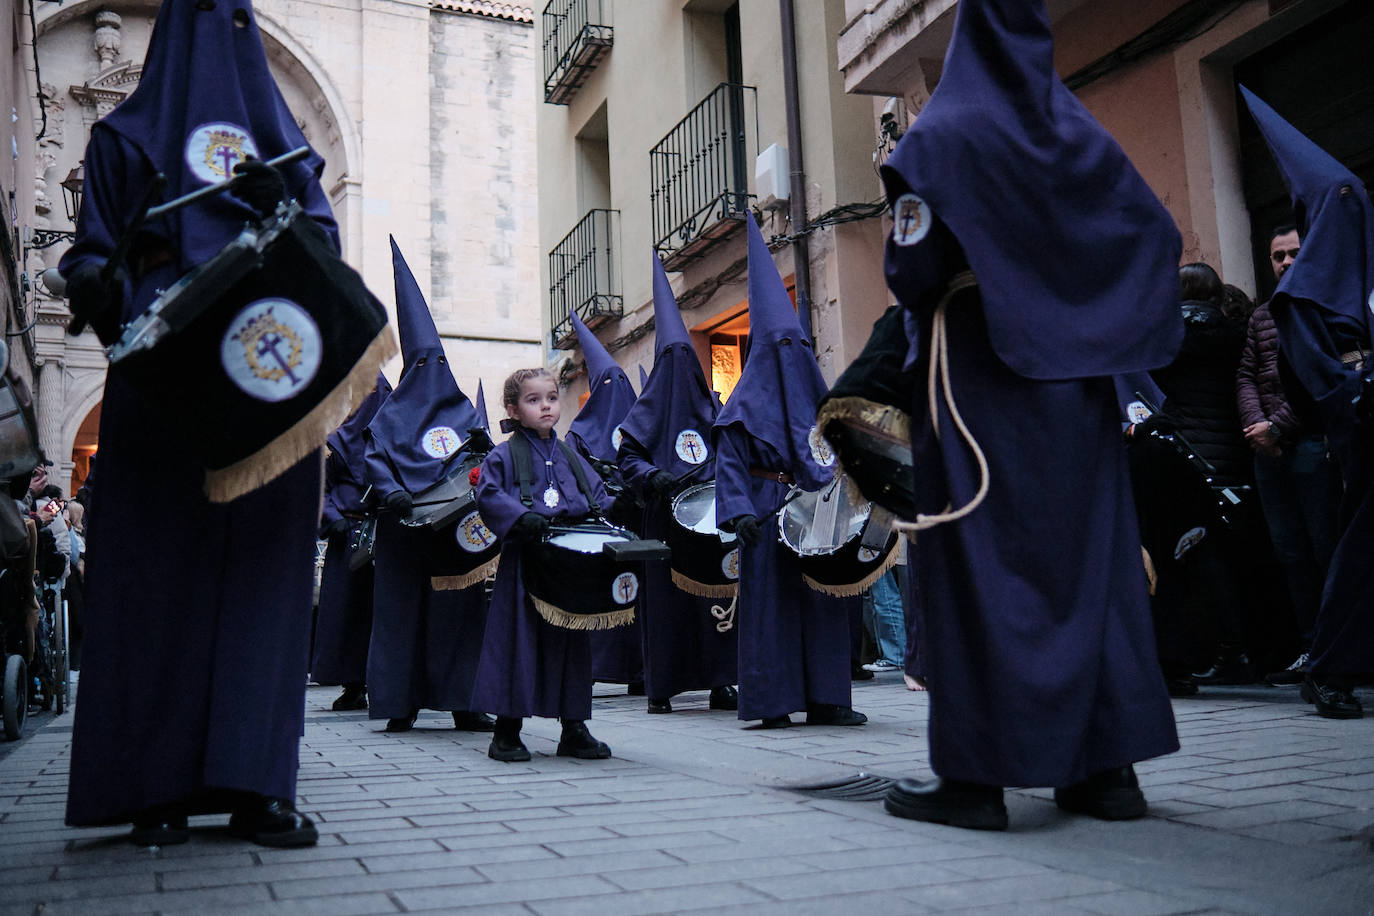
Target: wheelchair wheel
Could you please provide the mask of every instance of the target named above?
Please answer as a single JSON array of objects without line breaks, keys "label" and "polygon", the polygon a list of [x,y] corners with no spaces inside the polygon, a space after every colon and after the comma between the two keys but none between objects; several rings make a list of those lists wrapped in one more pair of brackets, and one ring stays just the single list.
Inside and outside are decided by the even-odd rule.
[{"label": "wheelchair wheel", "polygon": [[3,725],[6,739],[12,741],[18,740],[22,735],[27,716],[29,695],[29,676],[26,664],[20,655],[14,654],[5,659],[3,689]]}]

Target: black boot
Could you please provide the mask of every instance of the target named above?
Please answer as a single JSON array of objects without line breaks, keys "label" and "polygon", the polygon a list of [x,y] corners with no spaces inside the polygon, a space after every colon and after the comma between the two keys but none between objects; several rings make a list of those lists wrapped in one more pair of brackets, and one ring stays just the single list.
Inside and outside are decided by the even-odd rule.
[{"label": "black boot", "polygon": [[666,698],[662,699],[649,698],[647,702],[647,712],[651,714],[668,714],[673,711],[670,699]]},{"label": "black boot", "polygon": [[332,704],[332,711],[354,711],[367,709],[367,697],[365,684],[361,683],[345,684],[342,693]]},{"label": "black boot", "polygon": [[627,686],[627,696],[646,696],[646,691],[645,681],[641,680],[629,682]]},{"label": "black boot", "polygon": [[394,733],[407,732],[412,729],[418,716],[418,710],[406,716],[390,718],[386,724],[385,731]]},{"label": "black boot", "polygon": [[1102,820],[1125,820],[1143,817],[1148,809],[1132,765],[1095,773],[1084,781],[1071,786],[1054,789],[1055,803],[1063,810],[1075,813],[1087,814]]},{"label": "black boot", "polygon": [[1008,824],[1008,815],[1003,799],[1003,787],[982,785],[938,777],[925,783],[905,778],[889,789],[884,802],[885,810],[890,814],[903,818],[970,829],[1005,830]]},{"label": "black boot", "polygon": [[134,819],[132,829],[129,835],[130,842],[139,847],[166,846],[185,844],[189,839],[189,832],[186,814],[177,807],[169,806],[162,806],[144,812]]},{"label": "black boot", "polygon": [[1236,648],[1222,647],[1217,658],[1206,670],[1194,673],[1193,678],[1199,685],[1244,685],[1254,683],[1256,679],[1252,665],[1246,653]]},{"label": "black boot", "polygon": [[726,710],[733,711],[738,709],[738,691],[733,685],[722,685],[711,689],[709,700],[709,708],[713,710]]},{"label": "black boot", "polygon": [[1337,719],[1351,719],[1362,718],[1363,712],[1362,706],[1346,684],[1337,681],[1317,678],[1308,673],[1301,687],[1301,696],[1304,701],[1314,704],[1318,714],[1323,717]]},{"label": "black boot", "polygon": [[495,722],[493,738],[489,748],[488,757],[503,762],[524,762],[531,760],[531,754],[519,738],[523,719],[516,717],[497,717]]},{"label": "black boot", "polygon": [[818,703],[807,703],[806,725],[855,726],[867,723],[867,716],[850,708],[832,704]]},{"label": "black boot", "polygon": [[479,732],[494,732],[494,719],[484,713],[475,711],[460,710],[451,712],[455,730]]},{"label": "black boot", "polygon": [[229,831],[232,835],[249,840],[258,845],[278,848],[314,846],[318,839],[318,832],[309,818],[297,811],[292,802],[286,800],[255,796],[250,800],[236,807],[230,819]]},{"label": "black boot", "polygon": [[567,756],[582,759],[606,759],[612,756],[610,748],[603,742],[597,740],[589,732],[583,720],[562,720],[562,734],[557,749],[557,756]]}]

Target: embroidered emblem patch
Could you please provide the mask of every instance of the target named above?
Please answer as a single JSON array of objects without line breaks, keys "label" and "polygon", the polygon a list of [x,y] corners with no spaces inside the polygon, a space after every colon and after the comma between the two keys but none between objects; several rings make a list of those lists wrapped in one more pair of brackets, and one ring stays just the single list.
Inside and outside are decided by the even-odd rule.
[{"label": "embroidered emblem patch", "polygon": [[1133,424],[1138,424],[1149,418],[1152,414],[1150,410],[1142,401],[1137,400],[1129,403],[1126,408],[1127,417],[1129,422]]},{"label": "embroidered emblem patch", "polygon": [[860,546],[857,552],[857,557],[860,563],[869,563],[880,556],[880,552],[870,547]]},{"label": "embroidered emblem patch", "polygon": [[822,467],[830,468],[835,464],[836,458],[835,454],[829,443],[824,437],[817,426],[813,426],[808,434],[808,444],[814,461]]},{"label": "embroidered emblem patch", "polygon": [[194,176],[206,184],[217,183],[231,177],[233,166],[249,157],[258,157],[258,148],[247,130],[234,124],[226,122],[210,122],[195,128],[187,139],[185,154],[186,164]]},{"label": "embroidered emblem patch", "polygon": [[675,452],[682,461],[694,465],[700,465],[708,458],[709,450],[702,435],[694,429],[685,429],[678,434],[675,445]]},{"label": "embroidered emblem patch", "polygon": [[736,547],[730,551],[722,558],[721,565],[722,573],[728,578],[732,580],[738,580],[740,575],[740,548]]},{"label": "embroidered emblem patch", "polygon": [[639,583],[637,576],[630,572],[624,572],[617,576],[612,582],[612,599],[616,604],[623,605],[632,603],[638,595]]},{"label": "embroidered emblem patch", "polygon": [[893,216],[894,224],[892,232],[893,241],[899,246],[911,246],[923,240],[930,231],[932,216],[928,205],[915,193],[907,193],[900,196],[893,205]]},{"label": "embroidered emblem patch", "polygon": [[244,307],[230,324],[222,340],[221,359],[225,372],[244,392],[257,399],[270,402],[284,401],[301,392],[314,378],[322,362],[322,342],[318,327],[310,315],[294,302],[280,298],[269,298],[255,301]]},{"label": "embroidered emblem patch", "polygon": [[421,441],[421,446],[424,452],[432,458],[443,459],[456,452],[461,445],[461,440],[455,430],[447,426],[437,426],[425,431]]},{"label": "embroidered emblem patch", "polygon": [[497,539],[488,528],[477,511],[472,511],[463,517],[456,528],[456,537],[458,545],[465,551],[471,553],[480,553],[494,544]]}]

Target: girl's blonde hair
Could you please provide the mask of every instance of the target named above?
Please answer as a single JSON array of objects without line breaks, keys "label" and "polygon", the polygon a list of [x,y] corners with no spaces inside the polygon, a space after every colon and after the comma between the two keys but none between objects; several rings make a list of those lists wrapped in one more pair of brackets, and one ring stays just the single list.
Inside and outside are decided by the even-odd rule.
[{"label": "girl's blonde hair", "polygon": [[502,400],[505,407],[513,407],[518,405],[523,384],[528,380],[535,378],[548,378],[552,380],[551,374],[545,368],[529,368],[518,370],[512,373],[504,382]]}]

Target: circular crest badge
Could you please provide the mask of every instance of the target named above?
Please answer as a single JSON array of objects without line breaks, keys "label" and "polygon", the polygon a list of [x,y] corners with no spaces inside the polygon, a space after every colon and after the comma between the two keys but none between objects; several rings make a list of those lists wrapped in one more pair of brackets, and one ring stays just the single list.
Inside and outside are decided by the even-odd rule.
[{"label": "circular crest badge", "polygon": [[421,446],[424,452],[431,457],[438,459],[445,459],[458,450],[461,445],[461,440],[455,430],[447,426],[437,426],[425,431],[421,441]]},{"label": "circular crest badge", "polygon": [[722,558],[721,565],[722,573],[728,578],[732,580],[738,580],[740,575],[740,548],[736,547],[730,551]]},{"label": "circular crest badge", "polygon": [[480,553],[495,544],[497,539],[485,524],[479,513],[474,510],[463,517],[456,528],[456,537],[458,545],[465,551],[469,553]]},{"label": "circular crest badge", "polygon": [[258,148],[247,130],[234,124],[226,122],[211,122],[197,126],[186,140],[185,161],[192,174],[201,181],[208,184],[217,183],[231,177],[234,166],[250,157],[258,158]]},{"label": "circular crest badge", "polygon": [[684,462],[694,465],[700,465],[706,460],[709,454],[709,449],[702,435],[694,429],[685,429],[678,434],[675,444],[676,455]]},{"label": "circular crest badge", "polygon": [[857,559],[862,563],[869,563],[876,559],[880,556],[880,552],[873,548],[861,545],[857,552]]},{"label": "circular crest badge", "polygon": [[221,359],[226,374],[244,392],[261,401],[278,402],[291,398],[307,387],[318,372],[322,359],[322,342],[318,326],[308,313],[292,301],[281,298],[269,298],[254,301],[243,308],[229,325],[222,340]]},{"label": "circular crest badge", "polygon": [[932,215],[928,205],[915,193],[907,193],[900,196],[893,205],[893,216],[894,224],[892,232],[893,241],[900,246],[911,246],[923,240],[929,233],[932,221]]},{"label": "circular crest badge", "polygon": [[611,590],[613,601],[619,605],[626,605],[632,603],[638,595],[639,583],[637,576],[631,572],[623,572],[613,580]]},{"label": "circular crest badge", "polygon": [[813,459],[819,466],[829,468],[835,464],[836,456],[830,444],[821,433],[817,426],[813,426],[808,434],[808,443]]},{"label": "circular crest badge", "polygon": [[610,440],[614,449],[619,450],[623,439],[623,433],[621,428],[618,424],[611,432]]},{"label": "circular crest badge", "polygon": [[1130,423],[1135,424],[1142,423],[1152,415],[1152,411],[1141,401],[1137,400],[1129,403],[1126,408],[1127,417]]}]

